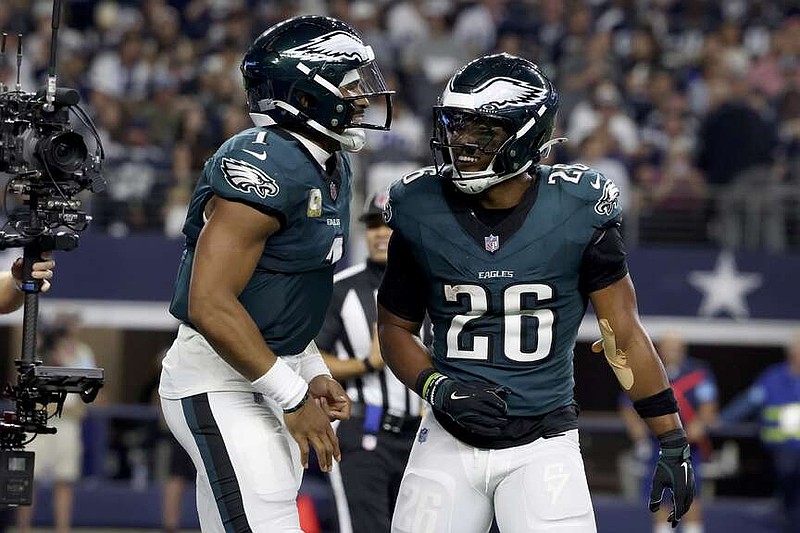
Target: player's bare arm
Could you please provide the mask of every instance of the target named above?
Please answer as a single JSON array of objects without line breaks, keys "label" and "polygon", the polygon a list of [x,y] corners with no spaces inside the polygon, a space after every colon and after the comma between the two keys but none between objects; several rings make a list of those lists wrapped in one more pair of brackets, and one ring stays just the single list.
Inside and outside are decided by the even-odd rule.
[{"label": "player's bare arm", "polygon": [[[191,321],[224,359],[249,380],[254,381],[267,373],[276,362],[277,358],[267,345],[258,328],[239,301],[238,296],[251,278],[267,239],[281,228],[277,218],[262,213],[242,203],[216,198],[213,211],[198,240],[189,294],[189,314]],[[330,470],[332,457],[340,458],[338,442],[323,408],[315,401],[305,403],[284,416],[287,426],[300,447],[302,464],[307,467],[309,443],[316,449],[322,471]]]},{"label": "player's bare arm", "polygon": [[209,341],[220,355],[239,372],[251,381],[256,380],[270,369],[276,360],[275,354],[270,350],[253,320],[238,300],[238,296],[251,278],[263,249],[265,241],[281,227],[277,218],[262,213],[242,203],[215,198],[214,207],[197,243],[189,294],[189,312],[191,321]]},{"label": "player's bare arm", "polygon": [[650,339],[639,321],[635,293],[630,276],[626,276],[604,288],[591,293],[590,297],[603,331],[603,349],[607,357],[623,387],[633,402],[636,411],[659,441],[659,458],[653,477],[649,503],[650,512],[659,511],[667,488],[671,489],[672,499],[672,509],[667,519],[674,529],[690,507],[694,496],[694,476],[689,445],[679,417],[677,404],[662,364]]},{"label": "player's bare arm", "polygon": [[[670,387],[666,373],[654,347],[639,319],[635,291],[630,276],[627,275],[618,281],[589,295],[598,318],[608,320],[616,339],[616,349],[625,352],[633,378],[633,385],[627,392],[632,401],[650,397]],[[681,427],[679,416],[675,413],[645,419],[652,432],[656,435]]]},{"label": "player's bare arm", "polygon": [[430,355],[418,337],[421,323],[406,320],[390,312],[379,303],[377,307],[378,313],[378,333],[381,351],[384,360],[398,378],[408,387],[413,390],[418,376],[422,371],[432,366]]}]

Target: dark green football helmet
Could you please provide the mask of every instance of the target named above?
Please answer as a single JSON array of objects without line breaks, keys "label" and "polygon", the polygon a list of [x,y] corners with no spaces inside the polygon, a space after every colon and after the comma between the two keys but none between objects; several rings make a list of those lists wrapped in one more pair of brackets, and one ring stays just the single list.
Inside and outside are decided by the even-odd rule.
[{"label": "dark green football helmet", "polygon": [[[503,53],[483,57],[470,62],[453,75],[433,111],[433,136],[431,140],[434,162],[440,175],[451,178],[460,191],[470,194],[477,194],[492,186],[529,170],[548,154],[550,146],[565,139],[551,139],[559,103],[558,93],[551,82],[534,63],[522,58]],[[459,170],[459,166],[466,166],[477,159],[490,161],[484,169]]]},{"label": "dark green football helmet", "polygon": [[[310,15],[291,18],[268,29],[258,37],[245,54],[241,67],[250,113],[269,118],[260,122],[267,124],[301,123],[340,142],[345,150],[356,151],[363,146],[363,128],[388,130],[391,123],[391,94],[378,67],[371,47],[364,45],[360,37],[351,26],[334,18]],[[375,97],[385,98],[386,115],[382,124],[363,123],[365,102]]]}]

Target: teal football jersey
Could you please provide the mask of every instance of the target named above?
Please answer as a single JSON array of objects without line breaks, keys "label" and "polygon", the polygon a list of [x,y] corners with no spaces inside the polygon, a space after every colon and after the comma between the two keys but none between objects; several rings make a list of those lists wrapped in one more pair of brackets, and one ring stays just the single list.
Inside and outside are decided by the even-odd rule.
[{"label": "teal football jersey", "polygon": [[300,353],[320,330],[332,293],[332,279],[335,262],[341,258],[349,231],[351,167],[347,154],[337,154],[337,168],[329,176],[296,138],[277,128],[259,127],[240,132],[223,144],[212,158],[207,161],[190,203],[183,231],[186,241],[170,308],[171,314],[188,324],[188,292],[195,246],[204,224],[204,208],[212,196],[245,203],[281,220],[282,228],[268,239],[254,274],[238,298],[258,326],[268,345],[278,356]]},{"label": "teal football jersey", "polygon": [[529,188],[520,204],[499,224],[491,229],[474,216],[467,201],[429,167],[411,174],[393,184],[385,214],[388,224],[406,239],[427,281],[426,306],[435,331],[431,355],[435,369],[457,380],[488,382],[510,388],[507,398],[510,416],[538,416],[573,402],[573,349],[588,300],[579,287],[582,258],[596,231],[620,215],[617,187],[600,173],[581,165],[539,166],[534,184]]}]

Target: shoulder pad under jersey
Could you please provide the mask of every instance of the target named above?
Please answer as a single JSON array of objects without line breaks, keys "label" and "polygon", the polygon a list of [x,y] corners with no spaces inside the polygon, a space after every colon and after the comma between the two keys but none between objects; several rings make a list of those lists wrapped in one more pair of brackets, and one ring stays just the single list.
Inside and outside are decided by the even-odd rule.
[{"label": "shoulder pad under jersey", "polygon": [[399,217],[407,217],[415,202],[413,198],[419,194],[429,189],[430,182],[438,177],[434,167],[430,166],[416,170],[405,175],[400,179],[395,181],[391,186],[389,190],[389,198],[384,207],[384,219],[387,224],[394,229],[397,229],[397,222]]},{"label": "shoulder pad under jersey", "polygon": [[263,207],[287,214],[304,194],[305,190],[298,180],[292,178],[291,168],[299,168],[301,162],[306,156],[297,146],[280,139],[268,145],[236,142],[239,136],[224,144],[207,164],[205,171],[208,175],[212,189],[216,195],[229,200],[242,201],[257,207]]},{"label": "shoulder pad under jersey", "polygon": [[545,181],[545,185],[559,187],[564,194],[574,197],[576,201],[586,204],[591,211],[590,217],[593,221],[593,225],[601,226],[606,222],[617,217],[622,213],[619,204],[619,190],[613,181],[591,167],[579,164],[557,164],[550,167],[543,167],[541,176]]}]

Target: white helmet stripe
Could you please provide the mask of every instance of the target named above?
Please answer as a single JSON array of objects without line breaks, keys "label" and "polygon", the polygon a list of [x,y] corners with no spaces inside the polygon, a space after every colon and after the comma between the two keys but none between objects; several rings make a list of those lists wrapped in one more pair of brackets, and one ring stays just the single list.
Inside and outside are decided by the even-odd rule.
[{"label": "white helmet stripe", "polygon": [[514,137],[516,138],[520,138],[526,134],[529,129],[533,127],[536,123],[536,117],[534,116],[529,119],[516,133]]},{"label": "white helmet stripe", "polygon": [[[339,97],[343,97],[341,91],[334,85],[322,77],[317,74],[312,79],[332,93]],[[299,70],[305,74],[309,74],[312,70],[310,68],[301,62],[297,64],[298,71]]]}]

